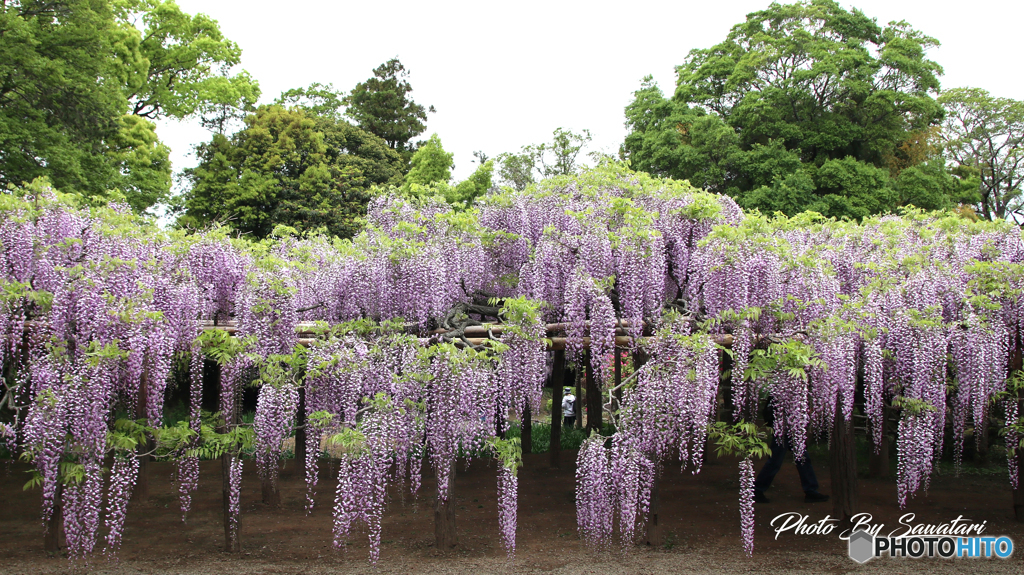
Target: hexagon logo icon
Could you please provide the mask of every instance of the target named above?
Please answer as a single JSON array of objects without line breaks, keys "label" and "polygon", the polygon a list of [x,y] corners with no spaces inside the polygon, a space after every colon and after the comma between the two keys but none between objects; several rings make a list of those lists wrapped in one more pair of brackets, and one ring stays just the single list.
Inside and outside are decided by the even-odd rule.
[{"label": "hexagon logo icon", "polygon": [[849,547],[848,551],[850,558],[859,563],[863,564],[873,557],[874,538],[868,531],[860,530],[851,535],[848,541]]}]

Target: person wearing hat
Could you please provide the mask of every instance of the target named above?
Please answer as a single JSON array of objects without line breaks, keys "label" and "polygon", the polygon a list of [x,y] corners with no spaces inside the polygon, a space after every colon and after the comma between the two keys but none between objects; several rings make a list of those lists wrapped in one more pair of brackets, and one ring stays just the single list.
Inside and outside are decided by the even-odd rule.
[{"label": "person wearing hat", "polygon": [[575,404],[576,398],[572,392],[572,388],[567,386],[563,390],[562,408],[563,418],[563,427],[570,428],[574,426],[576,417],[575,416]]}]

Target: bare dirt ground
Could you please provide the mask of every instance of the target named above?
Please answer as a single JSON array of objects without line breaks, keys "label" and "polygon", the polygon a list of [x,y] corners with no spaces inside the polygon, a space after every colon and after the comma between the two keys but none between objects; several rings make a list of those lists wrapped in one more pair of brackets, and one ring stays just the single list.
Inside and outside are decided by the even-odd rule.
[{"label": "bare dirt ground", "polygon": [[[915,513],[918,523],[945,523],[960,516],[987,523],[986,535],[1008,535],[1018,545],[1010,559],[876,559],[860,567],[846,556],[846,544],[836,535],[776,535],[770,521],[779,513],[798,512],[817,522],[831,511],[831,504],[805,504],[794,465],[787,463],[769,493],[772,503],[757,506],[755,551],[752,559],[743,556],[739,534],[737,461],[711,458],[700,474],[680,473],[678,467],[667,467],[661,485],[661,523],[665,531],[665,545],[655,549],[643,544],[600,554],[586,549],[577,537],[574,498],[575,452],[563,452],[562,469],[549,469],[548,454],[528,455],[520,476],[518,547],[515,560],[509,563],[500,544],[496,507],[495,467],[490,462],[474,461],[467,469],[460,463],[456,484],[460,545],[455,551],[441,552],[433,547],[433,480],[428,470],[419,494],[414,497],[395,489],[384,516],[381,559],[376,567],[369,565],[366,536],[359,532],[344,551],[333,551],[331,512],[334,484],[325,465],[314,511],[308,517],[304,511],[304,484],[289,460],[281,480],[282,506],[274,510],[260,503],[260,487],[253,464],[247,461],[243,482],[240,556],[223,553],[219,462],[203,462],[199,490],[187,523],[182,522],[169,464],[150,464],[150,499],[130,505],[123,546],[116,560],[109,560],[99,553],[87,563],[71,564],[65,557],[48,557],[44,554],[38,491],[22,491],[25,466],[11,463],[0,474],[0,574],[84,573],[153,574],[188,573],[220,574],[417,573],[440,574],[535,573],[576,574],[741,573],[958,573],[962,572],[1024,574],[1024,524],[1013,521],[1010,490],[1006,476],[934,476],[930,493],[917,495],[902,512],[897,505],[893,480],[860,479],[860,509],[893,530],[904,513]],[[828,468],[816,462],[823,492],[829,493]]]}]

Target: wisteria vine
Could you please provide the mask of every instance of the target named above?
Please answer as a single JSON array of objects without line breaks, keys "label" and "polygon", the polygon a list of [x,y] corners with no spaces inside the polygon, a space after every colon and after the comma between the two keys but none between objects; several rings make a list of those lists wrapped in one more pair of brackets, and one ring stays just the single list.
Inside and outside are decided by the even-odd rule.
[{"label": "wisteria vine", "polygon": [[[321,477],[317,462],[325,448],[340,450],[334,513],[336,545],[342,546],[358,521],[369,529],[372,562],[379,558],[382,514],[390,484],[405,482],[416,493],[424,463],[433,466],[444,501],[457,457],[499,457],[498,482],[501,539],[511,558],[515,549],[517,483],[514,450],[494,441],[527,406],[538,409],[553,338],[562,340],[572,361],[588,355],[615,434],[588,440],[578,454],[577,507],[580,535],[600,547],[610,544],[617,519],[621,542],[633,542],[646,519],[657,472],[670,460],[699,472],[718,413],[720,354],[730,354],[732,422],[750,425],[765,395],[775,416],[774,434],[786,437],[799,454],[811,437],[828,433],[835,420],[850,421],[859,389],[876,449],[891,413],[897,415],[897,499],[901,506],[927,483],[944,443],[950,440],[958,463],[967,429],[978,435],[1000,418],[1006,430],[1011,482],[1018,477],[1021,390],[1006,386],[1021,370],[1024,278],[1024,250],[1019,231],[1004,223],[973,222],[956,215],[913,212],[842,223],[808,213],[791,218],[744,214],[731,199],[606,163],[577,177],[550,179],[521,191],[502,190],[483,196],[472,209],[455,209],[437,198],[380,193],[369,204],[365,230],[352,240],[280,235],[260,242],[239,239],[220,227],[188,234],[163,232],[122,205],[93,207],[39,184],[9,191],[0,207],[0,327],[4,373],[0,441],[32,462],[46,522],[60,506],[70,556],[86,557],[106,524],[108,552],[118,548],[141,456],[175,460],[182,515],[189,511],[202,457],[229,457],[231,524],[237,527],[242,460],[250,450],[262,477],[273,484],[286,438],[299,427],[304,431],[308,511]],[[740,453],[742,538],[752,553],[751,451]],[[189,420],[165,425],[165,401],[177,381],[188,386]],[[606,357],[625,349],[646,360],[624,381],[614,381]],[[201,412],[206,362],[217,366],[219,415]],[[252,425],[240,422],[237,397],[246,383],[261,387]],[[101,462],[115,454],[110,472]]]}]

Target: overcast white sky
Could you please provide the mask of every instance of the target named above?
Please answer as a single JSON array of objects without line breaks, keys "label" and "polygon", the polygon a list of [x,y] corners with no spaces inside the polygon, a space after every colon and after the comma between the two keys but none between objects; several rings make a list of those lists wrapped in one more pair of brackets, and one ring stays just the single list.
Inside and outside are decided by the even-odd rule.
[{"label": "overcast white sky", "polygon": [[[423,138],[437,132],[447,150],[455,153],[455,179],[464,179],[474,170],[472,151],[482,150],[491,156],[548,140],[554,128],[589,129],[593,135],[592,149],[615,153],[625,136],[623,111],[644,76],[651,73],[668,95],[674,90],[674,69],[691,49],[708,47],[723,40],[732,26],[743,21],[747,13],[768,7],[770,0],[593,2],[520,0],[511,2],[421,1],[356,2],[231,0],[177,0],[186,13],[206,13],[219,21],[223,33],[243,48],[243,67],[259,80],[263,102],[271,101],[284,90],[321,81],[346,91],[372,75],[372,68],[397,55],[409,72],[415,102],[436,107]],[[860,0],[840,4],[859,8],[882,24],[901,19],[943,43],[928,55],[944,67],[943,87],[977,86],[997,96],[1024,99],[1020,27],[1024,19],[1024,2],[988,0],[952,1]],[[194,164],[190,148],[211,136],[196,124],[163,122],[158,132],[171,148],[175,171]]]}]

